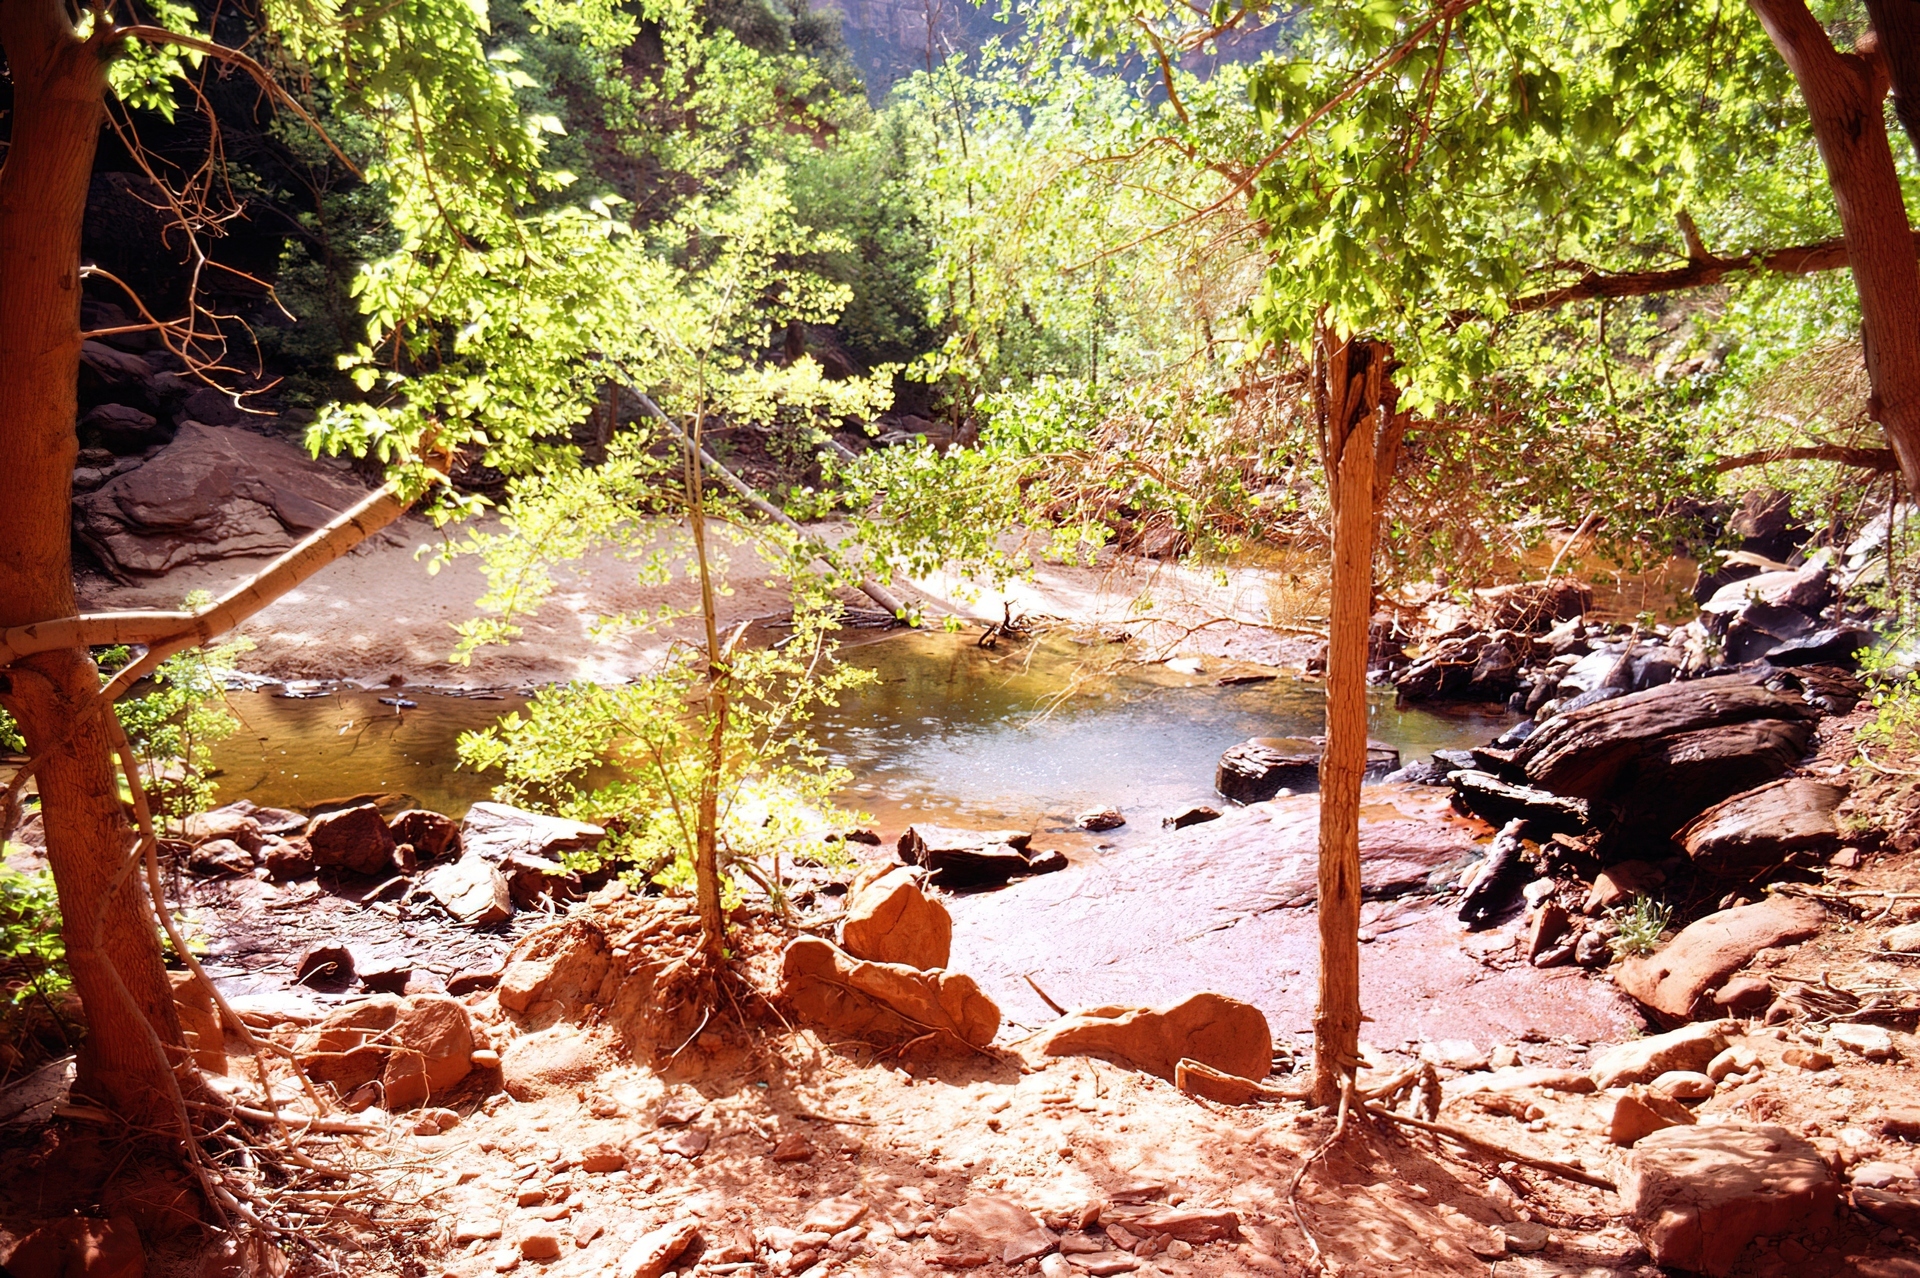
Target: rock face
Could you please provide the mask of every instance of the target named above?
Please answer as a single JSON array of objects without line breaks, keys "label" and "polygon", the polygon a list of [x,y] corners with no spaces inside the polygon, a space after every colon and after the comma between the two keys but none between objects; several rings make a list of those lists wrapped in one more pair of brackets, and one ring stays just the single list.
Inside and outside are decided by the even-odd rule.
[{"label": "rock face", "polygon": [[1748,963],[1762,949],[1803,940],[1818,933],[1827,916],[1818,904],[1803,899],[1775,897],[1761,903],[1715,912],[1689,925],[1671,943],[1653,955],[1625,960],[1614,973],[1616,985],[1671,1024],[1687,1020],[1702,997]]},{"label": "rock face", "polygon": [[1797,697],[1768,689],[1749,675],[1728,675],[1666,685],[1563,713],[1537,728],[1516,751],[1512,762],[1533,786],[1623,811],[1633,831],[1664,839],[1711,804],[1771,780],[1798,761],[1809,738],[1814,710]]},{"label": "rock face", "polygon": [[279,553],[353,504],[362,495],[329,468],[309,458],[292,444],[237,429],[221,429],[190,421],[183,424],[172,443],[141,466],[74,500],[74,532],[117,577],[157,576],[187,564],[238,556]]},{"label": "rock face", "polygon": [[396,844],[387,823],[372,803],[314,817],[306,833],[315,866],[337,868],[368,876],[389,872]]},{"label": "rock face", "polygon": [[861,961],[823,940],[803,937],[789,944],[783,959],[783,992],[802,1019],[837,1035],[868,1040],[907,1041],[932,1033],[938,1048],[985,1047],[999,1031],[1000,1009],[981,992],[970,977],[940,970],[925,972],[900,964]]},{"label": "rock face", "polygon": [[515,853],[556,862],[566,852],[593,848],[604,838],[605,831],[596,825],[535,813],[493,801],[472,804],[458,833],[463,856],[499,864]]},{"label": "rock face", "polygon": [[[1325,746],[1324,738],[1254,738],[1228,749],[1222,756],[1215,772],[1215,789],[1225,798],[1242,803],[1260,802],[1273,798],[1282,787],[1297,792],[1318,788],[1320,762]],[[1401,767],[1399,752],[1383,743],[1368,742],[1366,779],[1377,780]]]},{"label": "rock face", "polygon": [[842,949],[856,958],[885,963],[896,963],[922,969],[946,968],[951,953],[952,919],[945,907],[924,894],[911,867],[902,866],[861,877],[849,897],[841,938]]},{"label": "rock face", "polygon": [[1831,1218],[1838,1193],[1832,1172],[1813,1146],[1779,1127],[1734,1123],[1676,1127],[1648,1134],[1635,1145],[1621,1189],[1622,1201],[1635,1220],[1656,1265],[1721,1277],[1731,1273],[1743,1250],[1758,1235],[1781,1237],[1819,1227]]},{"label": "rock face", "polygon": [[1266,1017],[1253,1005],[1212,992],[1203,992],[1160,1008],[1099,1007],[1078,1012],[1054,1024],[1040,1040],[1041,1051],[1051,1056],[1088,1055],[1117,1060],[1171,1082],[1180,1059],[1189,1058],[1231,1074],[1257,1080],[1266,1077],[1271,1068],[1272,1040]]},{"label": "rock face", "polygon": [[903,833],[896,848],[899,861],[926,869],[932,881],[940,886],[960,888],[998,885],[1033,871],[1027,853],[1032,835],[1018,830],[971,831],[934,825],[913,825]]},{"label": "rock face", "polygon": [[1795,852],[1827,854],[1839,846],[1841,832],[1835,812],[1848,790],[1843,786],[1801,777],[1789,777],[1734,796],[1705,811],[1675,836],[1695,865],[1720,873],[1770,869]]}]

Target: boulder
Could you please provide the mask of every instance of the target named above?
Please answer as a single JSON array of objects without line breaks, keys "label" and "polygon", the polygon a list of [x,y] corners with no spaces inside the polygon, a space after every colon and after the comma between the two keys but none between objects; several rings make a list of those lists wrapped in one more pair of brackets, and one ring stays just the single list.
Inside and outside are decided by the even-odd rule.
[{"label": "boulder", "polygon": [[157,576],[189,564],[237,556],[278,554],[356,502],[362,494],[292,444],[241,430],[219,429],[191,421],[183,424],[172,443],[145,463],[74,500],[74,532],[116,577]]},{"label": "boulder", "polygon": [[117,454],[133,454],[167,442],[171,432],[150,414],[130,405],[109,403],[99,405],[86,412],[78,422],[79,437],[90,444],[94,443]]},{"label": "boulder", "polygon": [[1832,598],[1832,578],[1824,563],[1814,563],[1798,569],[1768,571],[1722,586],[1700,608],[1708,616],[1723,617],[1737,615],[1756,603],[1774,607],[1788,607],[1816,615]]},{"label": "boulder", "polygon": [[1670,1032],[1633,1040],[1606,1048],[1592,1058],[1590,1073],[1597,1088],[1606,1089],[1633,1083],[1648,1082],[1671,1070],[1704,1070],[1727,1045],[1725,1023],[1702,1022],[1685,1026]]},{"label": "boulder", "polygon": [[1168,815],[1162,819],[1162,828],[1179,830],[1220,819],[1221,813],[1215,808],[1205,805],[1193,805]]},{"label": "boulder", "polygon": [[463,856],[498,864],[514,853],[550,860],[563,860],[566,852],[594,849],[604,837],[605,831],[599,826],[528,811],[497,802],[479,802],[470,807],[458,832]]},{"label": "boulder", "polygon": [[1241,1078],[1264,1079],[1271,1069],[1272,1039],[1266,1018],[1255,1006],[1217,993],[1203,992],[1160,1008],[1097,1007],[1070,1014],[1050,1027],[1039,1040],[1040,1051],[1051,1056],[1085,1055],[1112,1059],[1172,1082],[1178,1061],[1188,1058]]},{"label": "boulder", "polygon": [[1656,1265],[1715,1276],[1729,1275],[1750,1242],[1760,1234],[1778,1238],[1818,1228],[1831,1220],[1839,1192],[1830,1168],[1814,1146],[1779,1127],[1723,1121],[1712,1125],[1676,1126],[1646,1135],[1633,1147],[1620,1195]]},{"label": "boulder", "polygon": [[[184,834],[188,840],[197,843],[215,839],[227,839],[250,851],[260,850],[265,832],[255,813],[261,810],[248,803],[235,804],[188,816],[184,823]],[[298,824],[303,826],[306,822],[302,817]]]},{"label": "boulder", "polygon": [[921,969],[946,968],[951,953],[952,919],[945,907],[922,892],[914,868],[899,866],[861,876],[849,897],[841,934],[841,947],[855,958],[885,963],[898,963]]},{"label": "boulder", "polygon": [[188,858],[189,871],[205,875],[248,874],[254,867],[254,859],[251,853],[234,841],[226,839],[211,839],[193,848]]},{"label": "boulder", "polygon": [[1126,819],[1118,809],[1109,807],[1082,812],[1076,819],[1076,823],[1079,828],[1090,832],[1103,832],[1118,828],[1126,824]]},{"label": "boulder", "polygon": [[380,1078],[386,1106],[390,1111],[413,1108],[459,1084],[471,1070],[471,1055],[475,1046],[472,1025],[466,1008],[454,999],[442,996],[414,996],[403,1001],[389,1037],[390,1043]]},{"label": "boulder", "polygon": [[343,986],[353,980],[356,974],[356,959],[350,948],[337,942],[322,942],[303,949],[295,962],[295,984],[325,988]]},{"label": "boulder", "polygon": [[311,847],[305,838],[289,839],[274,837],[266,840],[261,860],[273,881],[283,882],[312,875],[315,868]]},{"label": "boulder", "polygon": [[386,874],[391,871],[396,843],[385,820],[375,805],[368,803],[315,817],[308,827],[306,836],[316,867],[332,867],[367,876]]},{"label": "boulder", "polygon": [[1875,1222],[1898,1230],[1905,1234],[1920,1236],[1920,1197],[1856,1185],[1852,1192],[1852,1205],[1859,1212]]},{"label": "boulder", "polygon": [[301,1069],[313,1080],[332,1084],[343,1096],[380,1077],[385,1065],[390,1032],[405,1007],[404,999],[390,995],[380,995],[346,1006],[324,1019],[300,1049],[298,1058]]},{"label": "boulder", "polygon": [[509,895],[514,905],[520,908],[534,908],[546,897],[576,895],[580,886],[580,879],[560,862],[520,851],[512,851],[499,863],[498,870],[507,882]]},{"label": "boulder", "polygon": [[1774,897],[1758,904],[1740,906],[1710,914],[1689,925],[1673,941],[1653,955],[1625,960],[1614,972],[1615,983],[1669,1024],[1687,1021],[1704,994],[1719,988],[1730,975],[1747,965],[1760,950],[1804,940],[1818,933],[1828,916],[1818,904],[1801,898]]},{"label": "boulder", "polygon": [[[1216,770],[1214,787],[1224,798],[1244,804],[1270,800],[1283,788],[1298,792],[1317,789],[1325,739],[1321,737],[1301,738],[1252,738],[1223,752]],[[1381,743],[1369,741],[1365,776],[1376,781],[1401,767],[1398,751]]]},{"label": "boulder", "polygon": [[137,1225],[130,1215],[117,1215],[107,1219],[72,1216],[39,1227],[22,1238],[7,1258],[5,1270],[19,1278],[143,1278],[146,1272],[145,1256]]},{"label": "boulder", "polygon": [[513,905],[507,881],[494,866],[479,858],[468,856],[457,861],[436,867],[421,880],[422,889],[442,904],[456,920],[469,926],[482,927],[504,921],[513,915]]},{"label": "boulder", "polygon": [[503,1009],[525,1015],[543,1003],[555,1003],[566,1017],[577,1018],[593,1007],[610,1001],[614,990],[608,982],[613,973],[610,944],[602,928],[585,918],[574,918],[555,928],[543,929],[525,938],[510,952],[498,982],[498,1002]]},{"label": "boulder", "polygon": [[1032,835],[1019,831],[969,831],[949,827],[916,824],[907,828],[897,844],[897,857],[903,863],[927,869],[932,882],[943,887],[976,887],[1002,884],[1014,877],[1032,872],[1027,853]]},{"label": "boulder", "polygon": [[1691,1125],[1697,1121],[1694,1115],[1676,1099],[1658,1089],[1641,1084],[1631,1084],[1616,1098],[1609,1122],[1609,1139],[1616,1145],[1630,1147],[1649,1134],[1669,1127]]},{"label": "boulder", "polygon": [[1730,797],[1709,809],[1679,831],[1676,838],[1694,864],[1717,873],[1771,870],[1795,853],[1825,855],[1837,849],[1842,837],[1836,810],[1848,792],[1845,786],[1802,777],[1788,777]]},{"label": "boulder", "polygon": [[[1755,782],[1725,790],[1701,802],[1698,811],[1721,798],[1769,779],[1797,759],[1813,712],[1800,698],[1763,687],[1754,676],[1735,674],[1669,684],[1558,715],[1539,727],[1518,749],[1513,761],[1532,784],[1562,795],[1598,800],[1634,792],[1644,802],[1647,787],[1671,777],[1688,759],[1742,758],[1764,748],[1780,734],[1770,730],[1728,739],[1728,746],[1742,747],[1716,754],[1698,738],[1757,723],[1797,729],[1781,738],[1794,740],[1792,758]],[[1752,769],[1720,768],[1737,775]]]},{"label": "boulder", "polygon": [[1000,1010],[967,976],[938,969],[924,972],[902,964],[861,961],[823,939],[804,937],[789,943],[782,960],[783,993],[802,1019],[840,1037],[872,1040],[910,1041],[932,1033],[936,1048],[982,1048],[992,1041],[999,1028]]},{"label": "boulder", "polygon": [[449,818],[439,813],[421,809],[407,809],[397,814],[389,823],[389,829],[396,843],[411,844],[419,863],[426,863],[457,855],[461,850],[459,826]]},{"label": "boulder", "polygon": [[1583,908],[1584,912],[1591,915],[1626,904],[1636,897],[1649,895],[1665,882],[1665,873],[1650,862],[1629,859],[1606,867],[1595,878]]}]

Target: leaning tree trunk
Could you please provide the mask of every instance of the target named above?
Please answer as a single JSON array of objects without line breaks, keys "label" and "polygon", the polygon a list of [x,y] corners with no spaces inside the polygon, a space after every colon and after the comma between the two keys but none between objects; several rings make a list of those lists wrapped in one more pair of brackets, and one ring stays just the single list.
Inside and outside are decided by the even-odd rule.
[{"label": "leaning tree trunk", "polygon": [[1748,0],[1801,88],[1840,216],[1861,309],[1863,345],[1871,389],[1870,412],[1887,433],[1909,492],[1920,497],[1920,268],[1885,125],[1882,103],[1888,89],[1883,65],[1878,59],[1838,51],[1802,0]]},{"label": "leaning tree trunk", "polygon": [[1910,0],[1865,0],[1879,54],[1890,80],[1896,115],[1916,153],[1920,156],[1920,5]]},{"label": "leaning tree trunk", "polygon": [[[0,628],[71,616],[76,610],[70,553],[71,480],[76,454],[81,229],[96,141],[104,116],[106,42],[78,38],[59,0],[0,0],[0,37],[14,90],[10,142],[0,174],[0,432],[8,462],[6,507],[0,514]],[[48,854],[58,890],[68,965],[88,1021],[75,1090],[108,1106],[134,1129],[177,1131],[168,1048],[178,1063],[188,1059],[139,874],[120,872],[132,845],[102,716],[80,714],[101,684],[84,647],[37,653],[0,670],[0,702],[16,719],[38,768]]]},{"label": "leaning tree trunk", "polygon": [[1320,421],[1322,454],[1333,511],[1333,568],[1327,668],[1326,741],[1321,765],[1318,887],[1319,987],[1315,1018],[1314,1104],[1332,1106],[1357,1067],[1361,1017],[1358,931],[1360,903],[1359,809],[1368,738],[1366,683],[1373,590],[1372,566],[1375,522],[1404,424],[1393,412],[1394,391],[1388,377],[1392,352],[1386,344],[1357,338],[1343,341],[1323,330],[1315,354],[1316,407]]}]

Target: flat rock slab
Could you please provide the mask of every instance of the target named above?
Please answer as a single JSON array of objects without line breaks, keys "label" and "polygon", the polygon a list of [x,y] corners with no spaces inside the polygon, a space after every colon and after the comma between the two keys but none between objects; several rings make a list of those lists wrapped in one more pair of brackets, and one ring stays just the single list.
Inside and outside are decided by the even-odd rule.
[{"label": "flat rock slab", "polygon": [[1676,836],[1694,864],[1719,872],[1772,870],[1788,855],[1798,852],[1828,853],[1839,845],[1841,832],[1835,811],[1848,792],[1846,786],[1800,777],[1789,777],[1737,795],[1705,811]]},{"label": "flat rock slab", "polygon": [[[955,926],[951,967],[974,977],[1014,1024],[1036,1029],[1055,1017],[1023,979],[1029,974],[1057,1002],[1069,1007],[1173,1003],[1202,988],[1258,1006],[1278,1035],[1308,1029],[1315,995],[1318,806],[1313,796],[1296,796],[1249,807],[1209,823],[992,893],[950,900]],[[1596,1041],[1625,1038],[1640,1020],[1619,993],[1571,968],[1490,970],[1461,948],[1460,928],[1445,905],[1394,904],[1392,920],[1375,921],[1379,907],[1367,908],[1368,927],[1378,938],[1361,948],[1363,1003],[1375,1041],[1457,1038],[1504,1042],[1529,1028]],[[1453,878],[1475,852],[1476,826],[1451,815],[1445,791],[1394,786],[1368,789],[1362,828],[1363,891],[1375,901],[1403,896]]]},{"label": "flat rock slab", "polygon": [[1818,1227],[1830,1220],[1839,1192],[1832,1173],[1814,1146],[1780,1127],[1738,1123],[1670,1127],[1643,1137],[1633,1149],[1621,1190],[1623,1204],[1636,1221],[1656,1265],[1721,1277],[1730,1273],[1747,1245],[1758,1235],[1788,1236]]}]

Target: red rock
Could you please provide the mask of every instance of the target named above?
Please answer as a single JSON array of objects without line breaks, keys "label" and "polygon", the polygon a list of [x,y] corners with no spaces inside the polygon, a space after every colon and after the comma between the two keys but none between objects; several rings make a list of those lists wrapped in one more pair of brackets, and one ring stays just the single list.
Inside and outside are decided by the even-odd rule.
[{"label": "red rock", "polygon": [[973,1196],[946,1214],[940,1222],[944,1230],[957,1240],[957,1249],[997,1255],[1005,1266],[1017,1266],[1053,1250],[1059,1239],[1030,1212],[1008,1196],[990,1194]]},{"label": "red rock", "polygon": [[1694,864],[1716,872],[1757,871],[1774,867],[1796,851],[1824,855],[1839,846],[1841,831],[1835,811],[1847,792],[1847,787],[1803,777],[1788,777],[1730,797],[1709,809],[1674,835]]},{"label": "red rock", "polygon": [[1773,996],[1771,983],[1765,977],[1747,976],[1731,979],[1714,994],[1713,1001],[1716,1007],[1733,1014],[1745,1014],[1763,1011],[1771,1003]]},{"label": "red rock", "polygon": [[1813,1146],[1779,1127],[1722,1122],[1714,1125],[1673,1127],[1647,1135],[1634,1147],[1621,1188],[1622,1203],[1635,1219],[1655,1264],[1725,1278],[1754,1237],[1783,1237],[1818,1228],[1830,1221],[1839,1192],[1830,1169]]},{"label": "red rock", "polygon": [[518,1244],[519,1253],[523,1258],[535,1260],[548,1260],[558,1258],[561,1253],[561,1238],[557,1231],[543,1227],[535,1227],[521,1234]]},{"label": "red rock", "polygon": [[863,962],[821,939],[804,937],[790,943],[783,958],[783,992],[804,1021],[852,1037],[904,1041],[935,1033],[937,1046],[985,1047],[999,1030],[1000,1014],[997,1005],[981,993],[971,977],[939,970],[925,972],[900,964]]},{"label": "red rock", "polygon": [[557,1002],[569,1017],[611,999],[611,946],[602,928],[586,919],[572,919],[560,927],[535,933],[510,952],[499,981],[498,998],[502,1009],[525,1014],[542,1002]]},{"label": "red rock", "polygon": [[818,1201],[808,1212],[801,1223],[802,1232],[816,1232],[832,1235],[852,1227],[867,1215],[869,1207],[863,1200],[847,1197],[833,1197]]},{"label": "red rock", "polygon": [[603,1142],[586,1146],[581,1152],[580,1165],[583,1170],[591,1174],[602,1174],[625,1170],[628,1164],[627,1155],[616,1146]]},{"label": "red rock", "polygon": [[543,1032],[517,1037],[502,1051],[500,1063],[503,1090],[515,1100],[528,1101],[559,1093],[570,1092],[598,1078],[608,1065],[597,1042],[573,1025],[562,1023]]},{"label": "red rock", "polygon": [[1857,1186],[1852,1191],[1853,1206],[1861,1213],[1883,1225],[1889,1226],[1909,1235],[1920,1235],[1920,1197]]},{"label": "red rock", "polygon": [[408,1109],[452,1088],[469,1074],[474,1043],[471,1021],[465,1006],[448,997],[419,996],[405,1000],[392,1034],[393,1046],[389,1049],[381,1080],[388,1110]]},{"label": "red rock", "polygon": [[249,803],[244,810],[235,804],[188,816],[184,823],[184,834],[188,840],[196,843],[219,839],[230,840],[250,852],[258,851],[262,847],[263,833],[260,824],[253,815],[253,806]]},{"label": "red rock", "polygon": [[1697,1023],[1663,1034],[1632,1040],[1603,1049],[1591,1061],[1591,1075],[1596,1086],[1602,1089],[1638,1082],[1646,1082],[1671,1070],[1704,1070],[1727,1045],[1725,1034],[1729,1026],[1718,1023]]},{"label": "red rock", "polygon": [[565,852],[595,848],[604,837],[604,829],[590,824],[536,813],[495,802],[482,802],[471,805],[461,825],[460,837],[463,854],[497,864],[515,851],[543,859],[560,859]]},{"label": "red rock", "polygon": [[1237,1237],[1241,1223],[1237,1213],[1227,1209],[1191,1208],[1153,1205],[1134,1208],[1112,1207],[1102,1214],[1102,1221],[1116,1221],[1135,1233],[1150,1236],[1163,1235],[1190,1243],[1212,1242]]},{"label": "red rock", "polygon": [[377,807],[369,803],[316,817],[307,829],[307,838],[316,866],[333,867],[368,876],[387,873],[391,865],[395,842],[385,820],[379,814]]},{"label": "red rock", "polygon": [[1590,915],[1625,904],[1637,896],[1648,895],[1665,881],[1665,875],[1658,867],[1644,861],[1630,860],[1617,863],[1602,870],[1596,877],[1584,906],[1584,912]]},{"label": "red rock", "polygon": [[24,1237],[6,1260],[6,1269],[18,1278],[144,1278],[146,1260],[137,1228],[131,1216],[116,1216],[107,1220],[74,1216],[38,1228]]},{"label": "red rock", "polygon": [[464,857],[457,861],[437,867],[425,876],[421,884],[426,892],[441,903],[457,921],[470,926],[485,927],[512,917],[513,905],[507,881],[493,865],[476,857]]},{"label": "red rock", "polygon": [[271,878],[277,882],[307,877],[313,873],[315,866],[311,848],[305,838],[273,838],[266,841],[263,854],[263,862]]},{"label": "red rock", "polygon": [[853,957],[877,962],[903,964],[923,970],[948,967],[952,938],[952,919],[945,907],[924,894],[911,867],[898,866],[860,877],[850,895],[841,937],[842,948]]},{"label": "red rock", "polygon": [[1671,1024],[1686,1021],[1706,991],[1719,987],[1730,975],[1747,965],[1760,950],[1803,940],[1817,934],[1827,918],[1825,911],[1813,901],[1775,897],[1759,904],[1737,907],[1711,914],[1688,926],[1668,945],[1654,955],[1626,960],[1615,970],[1615,984]]},{"label": "red rock", "polygon": [[1180,1059],[1189,1058],[1231,1074],[1256,1080],[1265,1078],[1271,1069],[1272,1039],[1265,1016],[1254,1006],[1216,993],[1202,992],[1161,1008],[1100,1007],[1081,1011],[1056,1022],[1040,1040],[1040,1049],[1049,1056],[1088,1055],[1118,1060],[1170,1081]]},{"label": "red rock", "polygon": [[1670,1127],[1692,1125],[1698,1121],[1686,1107],[1663,1092],[1640,1084],[1633,1084],[1616,1099],[1609,1124],[1609,1139],[1616,1145],[1629,1148],[1648,1135]]},{"label": "red rock", "polygon": [[769,1155],[772,1161],[785,1163],[809,1161],[814,1155],[815,1149],[811,1142],[804,1134],[797,1132],[790,1132],[781,1136],[774,1146]]},{"label": "red rock", "polygon": [[189,1047],[193,1052],[196,1065],[204,1072],[223,1076],[227,1071],[224,1032],[220,1017],[207,986],[194,973],[169,971],[167,975],[172,986],[174,1003]]},{"label": "red rock", "polygon": [[1526,955],[1529,962],[1538,965],[1540,959],[1551,951],[1569,931],[1571,922],[1567,911],[1557,903],[1549,901],[1541,905],[1535,915],[1529,933]]},{"label": "red rock", "polygon": [[1822,1051],[1796,1045],[1784,1051],[1781,1058],[1783,1063],[1809,1072],[1818,1072],[1831,1068],[1834,1062],[1832,1056]]},{"label": "red rock", "polygon": [[333,1084],[343,1096],[380,1077],[386,1062],[385,1037],[400,1016],[405,1001],[392,995],[379,995],[341,1009],[321,1023],[300,1053],[301,1068],[314,1080]]},{"label": "red rock", "polygon": [[424,862],[439,860],[458,853],[460,848],[459,826],[449,818],[439,813],[421,809],[408,809],[397,814],[388,825],[396,842],[412,845],[419,861]]}]

